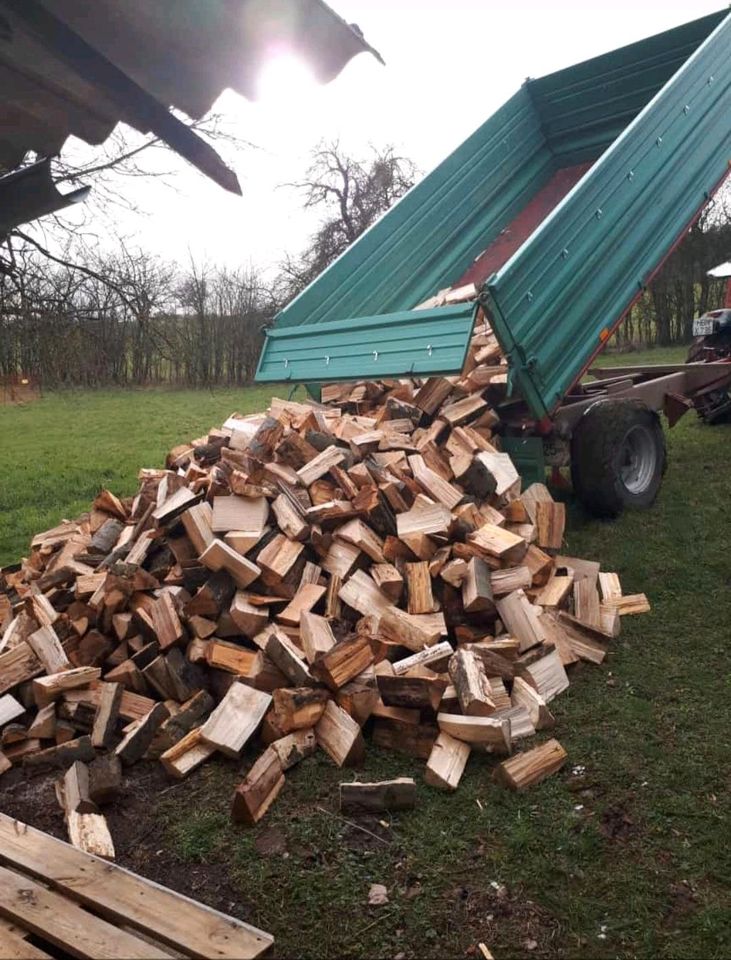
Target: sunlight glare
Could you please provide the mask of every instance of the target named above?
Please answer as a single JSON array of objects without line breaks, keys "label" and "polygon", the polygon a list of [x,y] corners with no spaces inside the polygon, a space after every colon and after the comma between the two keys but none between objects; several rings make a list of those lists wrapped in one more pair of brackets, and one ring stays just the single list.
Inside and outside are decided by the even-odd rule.
[{"label": "sunlight glare", "polygon": [[258,97],[262,100],[279,102],[296,100],[316,86],[315,78],[311,70],[305,62],[292,54],[284,52],[280,52],[273,55],[263,67],[258,78],[257,89]]}]

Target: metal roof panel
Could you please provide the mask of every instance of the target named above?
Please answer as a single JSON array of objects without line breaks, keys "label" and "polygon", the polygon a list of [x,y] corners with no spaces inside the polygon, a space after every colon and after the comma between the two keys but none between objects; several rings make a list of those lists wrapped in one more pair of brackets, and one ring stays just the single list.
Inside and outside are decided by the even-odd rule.
[{"label": "metal roof panel", "polygon": [[56,154],[71,134],[91,144],[101,143],[121,120],[146,133],[149,127],[131,105],[83,76],[69,64],[63,42],[57,36],[50,45],[35,28],[30,12],[35,7],[59,20],[162,105],[176,108],[197,119],[207,112],[223,90],[230,87],[250,98],[255,98],[258,70],[273,49],[287,48],[307,61],[320,81],[331,80],[354,55],[367,50],[377,55],[357,29],[345,23],[323,0],[94,0],[0,0],[0,168],[11,169],[19,165],[30,150],[43,156]]}]

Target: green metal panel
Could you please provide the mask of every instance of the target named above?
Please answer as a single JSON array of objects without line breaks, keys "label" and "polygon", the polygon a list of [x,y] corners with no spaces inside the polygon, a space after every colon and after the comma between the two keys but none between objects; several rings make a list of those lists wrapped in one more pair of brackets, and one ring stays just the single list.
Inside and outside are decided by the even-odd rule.
[{"label": "green metal panel", "polygon": [[[454,283],[558,171],[572,164],[601,158],[489,282],[487,294],[496,334],[511,363],[511,385],[518,386],[538,418],[553,410],[600,343],[599,333],[617,320],[724,172],[731,153],[729,20],[723,11],[526,84],[454,152],[414,188],[281,312],[269,336],[256,379],[298,378],[293,369],[281,369],[295,340],[278,339],[284,329],[315,330],[329,323],[342,346],[341,334],[358,337],[357,351],[337,359],[338,375],[321,357],[336,355],[320,340],[309,355],[304,339],[296,340],[304,358],[297,368],[306,380],[355,379],[379,374],[371,359],[379,337],[393,332],[394,317],[377,318],[395,312],[415,347],[414,364],[424,362],[418,351],[435,336],[428,312],[403,313],[443,288]],[[404,339],[397,344],[395,364],[401,372],[409,366]],[[457,371],[459,350],[453,350],[454,367],[440,366],[440,373]]]},{"label": "green metal panel", "polygon": [[500,271],[487,284],[495,331],[510,360],[512,380],[538,417],[552,411],[601,345],[600,334],[620,317],[728,169],[731,148],[731,15],[724,19]]},{"label": "green metal panel", "polygon": [[721,11],[546,76],[529,82],[530,94],[537,108],[551,150],[561,165],[570,165],[594,158],[610,145],[725,17],[727,11]]},{"label": "green metal panel", "polygon": [[453,282],[553,173],[552,158],[540,128],[538,115],[526,89],[521,89],[465,142],[407,194],[280,313],[276,320],[276,328],[333,321],[410,309]]},{"label": "green metal panel", "polygon": [[414,375],[430,375],[463,368],[478,306],[474,302],[441,308],[322,323],[315,327],[303,326],[268,329],[256,376],[258,382],[293,380],[297,382],[346,380]]},{"label": "green metal panel", "polygon": [[523,489],[534,483],[546,483],[546,470],[543,445],[543,441],[536,437],[518,437],[506,436],[501,438],[501,449],[510,455],[511,459],[523,482]]}]

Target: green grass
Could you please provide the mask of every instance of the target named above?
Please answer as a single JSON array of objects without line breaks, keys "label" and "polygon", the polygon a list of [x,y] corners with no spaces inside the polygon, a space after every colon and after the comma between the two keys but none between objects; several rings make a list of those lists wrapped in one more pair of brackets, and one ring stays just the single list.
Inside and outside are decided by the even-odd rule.
[{"label": "green grass", "polygon": [[91,501],[103,486],[122,496],[135,493],[139,468],[161,466],[169,449],[176,444],[205,434],[211,426],[219,426],[234,411],[248,414],[265,408],[272,394],[271,387],[243,389],[222,389],[211,391],[153,389],[54,392],[24,406],[0,406],[0,565],[14,562],[26,551],[32,535],[88,510]]},{"label": "green grass", "polygon": [[595,362],[596,366],[634,366],[643,365],[681,363],[685,362],[688,350],[688,345],[657,347],[640,351],[621,352],[607,351],[599,355]]},{"label": "green grass", "polygon": [[[338,770],[321,754],[289,772],[284,790],[261,824],[251,829],[232,826],[228,818],[231,790],[252,758],[211,763],[160,800],[159,816],[166,825],[165,851],[185,870],[206,870],[237,893],[235,912],[276,935],[275,955],[290,957],[463,957],[483,940],[498,957],[610,957],[723,958],[731,955],[728,739],[728,681],[731,568],[728,547],[731,426],[707,428],[690,415],[668,434],[669,469],[655,509],[607,523],[591,520],[570,500],[566,552],[601,560],[603,569],[619,571],[625,592],[646,592],[654,607],[651,615],[624,618],[622,634],[604,667],[575,667],[570,690],[552,704],[557,720],[555,733],[569,753],[570,764],[558,775],[523,795],[512,795],[491,783],[491,759],[474,754],[458,791],[448,797],[423,785],[423,763],[369,747],[363,780],[414,775],[418,784],[417,810],[363,824],[381,840],[344,823],[337,814],[337,784],[355,773]],[[133,491],[138,466],[159,464],[168,447],[221,422],[233,410],[259,409],[266,391],[111,393],[51,397],[26,409],[1,409],[3,557],[13,559],[36,530],[82,510],[102,483],[123,494]],[[377,909],[366,906],[370,883],[386,884],[390,903]]]}]

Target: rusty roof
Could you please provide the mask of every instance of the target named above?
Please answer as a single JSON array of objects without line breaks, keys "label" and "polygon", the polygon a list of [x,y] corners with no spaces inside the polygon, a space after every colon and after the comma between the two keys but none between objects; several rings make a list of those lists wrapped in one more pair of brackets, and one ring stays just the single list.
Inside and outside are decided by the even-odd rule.
[{"label": "rusty roof", "polygon": [[224,187],[239,193],[238,181],[213,150],[170,111],[171,106],[197,120],[207,112],[224,89],[231,88],[250,98],[255,98],[257,75],[269,54],[285,49],[305,59],[320,82],[330,81],[358,53],[368,51],[378,57],[357,28],[346,23],[323,0],[92,0],[0,0],[0,169],[11,170],[21,165],[30,151],[42,157],[56,155],[71,134],[91,144],[101,144],[121,120],[143,133],[154,133]]}]

